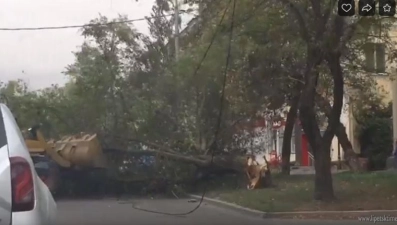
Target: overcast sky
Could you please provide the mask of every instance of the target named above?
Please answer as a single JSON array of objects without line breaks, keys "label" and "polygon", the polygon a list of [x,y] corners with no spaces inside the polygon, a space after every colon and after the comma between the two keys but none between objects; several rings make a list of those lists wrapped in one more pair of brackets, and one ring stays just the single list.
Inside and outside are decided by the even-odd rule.
[{"label": "overcast sky", "polygon": [[[73,56],[72,51],[76,51],[83,40],[76,29],[58,30],[20,31],[0,31],[0,81],[5,81],[13,79],[22,79],[26,81],[32,89],[36,89],[49,86],[54,83],[63,84],[66,80],[61,73],[64,69],[66,65],[73,63]],[[76,25],[84,24],[97,17],[99,13],[111,19],[116,17],[120,14],[126,14],[131,19],[141,18],[149,15],[152,7],[155,0],[140,0],[137,2],[134,0],[2,0],[0,10],[0,27],[32,27],[53,26]],[[135,27],[139,30],[146,33],[148,32],[146,21],[134,22]]]}]

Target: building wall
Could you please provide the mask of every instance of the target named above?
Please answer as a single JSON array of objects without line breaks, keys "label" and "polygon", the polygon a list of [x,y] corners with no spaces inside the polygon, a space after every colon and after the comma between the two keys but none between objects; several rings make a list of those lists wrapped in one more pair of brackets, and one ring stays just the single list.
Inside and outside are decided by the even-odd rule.
[{"label": "building wall", "polygon": [[[340,119],[342,124],[345,126],[347,135],[353,147],[353,150],[358,154],[361,152],[360,147],[358,140],[357,125],[353,116],[352,109],[349,105],[348,99],[349,98],[345,97],[344,102],[345,107],[342,111]],[[379,95],[383,96],[383,100],[384,104],[388,104],[392,100],[391,85],[392,82],[388,75],[377,75],[373,77],[377,84],[377,91]],[[340,149],[340,156],[343,161],[343,150],[341,146],[339,146],[338,140],[336,136],[335,136],[332,143],[331,150],[331,158],[334,162],[338,160],[338,145]]]},{"label": "building wall", "polygon": [[392,83],[390,77],[387,75],[375,75],[374,78],[377,84],[377,90],[380,95],[383,96],[384,103],[387,104],[392,100],[391,83]]},{"label": "building wall", "polygon": [[[373,73],[369,75],[375,80],[376,84],[376,90],[380,97],[381,96],[385,105],[390,103],[393,99],[393,95],[392,88],[393,83],[397,83],[390,78],[397,76],[396,75],[395,63],[390,63],[390,59],[387,58],[387,52],[386,55],[386,73]],[[358,135],[356,125],[357,125],[354,118],[351,108],[347,110],[346,116],[344,113],[343,112],[340,119],[346,122],[342,122],[346,127],[346,131],[351,142],[354,150],[357,154],[361,152],[360,147],[358,140]],[[393,31],[389,34],[397,40],[397,28]],[[337,140],[334,139],[333,148],[337,147]],[[394,136],[397,137],[397,132],[395,132]],[[379,42],[379,40],[374,40],[375,42]],[[344,120],[345,116],[348,120]],[[397,121],[395,121],[396,125],[397,128]]]},{"label": "building wall", "polygon": [[[340,118],[340,122],[345,126],[348,137],[352,135],[351,129],[350,114],[350,109],[348,106],[348,99],[346,96],[344,99],[344,105]],[[344,156],[342,147],[341,146],[339,143],[338,138],[335,136],[332,141],[331,148],[331,161],[338,161],[340,156],[341,161],[342,159],[343,161],[343,156]]]},{"label": "building wall", "polygon": [[[255,131],[259,134],[258,137],[253,138],[254,145],[264,148],[262,151],[256,153],[257,161],[259,162],[263,162],[263,155],[269,160],[271,151],[276,150],[278,156],[281,156],[281,151],[283,139],[283,128],[279,128],[275,144],[274,139],[271,130],[264,128],[260,128]],[[347,96],[344,99],[344,106],[341,114],[340,121],[345,127],[347,135],[353,147],[353,149],[358,155],[360,152],[360,148],[359,143],[357,138],[356,125],[355,120],[353,116],[352,109],[349,105],[349,100]],[[392,99],[391,86],[391,80],[389,76],[383,75],[379,75],[374,77],[377,83],[378,87],[378,93],[383,95],[385,104],[389,103]],[[338,161],[339,159],[344,160],[344,155],[343,150],[338,141],[337,137],[335,136],[332,142],[331,147],[331,161]],[[294,136],[293,135],[291,142],[291,152],[290,161],[293,162],[296,160]]]},{"label": "building wall", "polygon": [[[396,77],[395,63],[390,63],[390,59],[388,59],[388,55],[386,52],[386,61],[385,73],[373,73],[369,75],[375,80],[377,93],[381,96],[384,104],[389,104],[393,100],[393,96],[392,89],[393,82],[397,84],[391,77]],[[345,101],[347,106],[346,109],[342,112],[341,117],[341,122],[345,125],[347,134],[355,152],[360,153],[361,152],[360,147],[358,140],[357,125],[353,115],[352,110],[349,106],[348,107],[349,103],[346,98]],[[337,157],[338,142],[336,137],[335,137],[332,144],[332,160],[337,160],[338,156]],[[389,34],[393,39],[397,40],[397,27],[395,27]],[[383,41],[377,39],[379,38],[375,38],[371,41],[378,43]],[[395,135],[397,138],[397,131],[395,131]],[[343,160],[343,150],[341,155]],[[397,125],[396,120],[396,128]],[[365,75],[368,76],[368,74]]]},{"label": "building wall", "polygon": [[[251,138],[251,142],[245,144],[241,146],[241,148],[250,150],[247,152],[256,156],[256,160],[260,163],[264,163],[263,155],[269,161],[271,157],[270,153],[274,150],[277,152],[277,156],[281,158],[281,152],[283,140],[283,128],[278,129],[278,133],[274,136],[273,130],[265,127],[255,129],[255,133],[256,133],[255,137]],[[292,137],[291,146],[291,152],[290,161],[293,162],[295,161],[295,152],[294,137]]]}]

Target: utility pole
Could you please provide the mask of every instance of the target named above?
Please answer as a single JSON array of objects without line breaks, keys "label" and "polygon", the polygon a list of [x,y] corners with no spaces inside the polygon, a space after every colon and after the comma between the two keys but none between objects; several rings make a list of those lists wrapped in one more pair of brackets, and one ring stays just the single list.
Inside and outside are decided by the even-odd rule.
[{"label": "utility pole", "polygon": [[179,24],[179,4],[178,0],[175,0],[174,5],[174,18],[175,32],[174,36],[175,46],[175,59],[178,60],[179,58]]}]

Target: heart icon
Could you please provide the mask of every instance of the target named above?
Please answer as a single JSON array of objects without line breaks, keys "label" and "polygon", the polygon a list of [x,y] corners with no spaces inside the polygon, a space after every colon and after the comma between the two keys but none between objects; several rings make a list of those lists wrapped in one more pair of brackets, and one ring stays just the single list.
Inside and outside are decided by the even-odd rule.
[{"label": "heart icon", "polygon": [[352,9],[352,5],[350,4],[342,4],[341,7],[343,11],[347,13],[348,12]]}]

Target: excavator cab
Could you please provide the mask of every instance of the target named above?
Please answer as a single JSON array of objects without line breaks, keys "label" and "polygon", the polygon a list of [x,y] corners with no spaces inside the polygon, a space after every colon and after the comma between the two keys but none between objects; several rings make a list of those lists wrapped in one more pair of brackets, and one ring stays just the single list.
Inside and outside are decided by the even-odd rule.
[{"label": "excavator cab", "polygon": [[27,135],[26,139],[34,140],[38,140],[38,136],[37,133],[40,127],[40,125],[35,125],[28,129]]},{"label": "excavator cab", "polygon": [[45,183],[52,193],[54,193],[59,183],[59,169],[57,163],[52,160],[52,158],[48,157],[47,151],[48,153],[51,148],[46,142],[43,136],[39,131],[40,125],[36,125],[23,132],[24,138],[34,164],[36,172],[43,182]]},{"label": "excavator cab", "polygon": [[47,156],[57,164],[62,167],[70,167],[71,163],[65,159],[59,154],[55,151],[54,146],[46,141],[43,135],[39,129],[41,125],[34,125],[26,131],[24,133],[25,142],[32,157],[45,155]]}]

